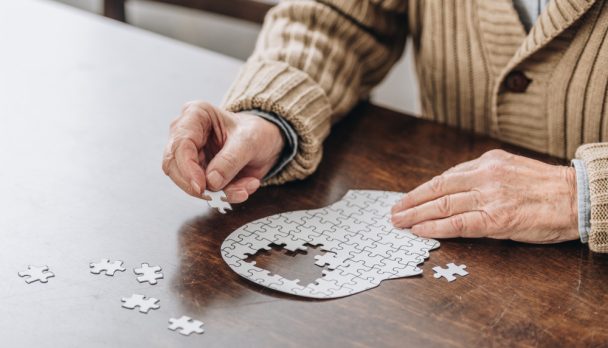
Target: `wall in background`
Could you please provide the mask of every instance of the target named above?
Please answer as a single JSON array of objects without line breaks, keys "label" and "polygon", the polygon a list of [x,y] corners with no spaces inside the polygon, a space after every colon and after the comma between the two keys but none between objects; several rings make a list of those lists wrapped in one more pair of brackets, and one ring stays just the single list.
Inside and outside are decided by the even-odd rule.
[{"label": "wall in background", "polygon": [[[159,3],[135,0],[129,0],[127,4],[127,15],[130,23],[137,26],[166,36],[240,59],[245,60],[253,49],[260,26],[255,24],[217,15]],[[408,113],[418,115],[420,111],[415,73],[411,52],[409,44],[405,54],[389,75],[372,93],[372,100],[377,104]],[[102,0],[55,0],[96,13],[102,13]]]}]

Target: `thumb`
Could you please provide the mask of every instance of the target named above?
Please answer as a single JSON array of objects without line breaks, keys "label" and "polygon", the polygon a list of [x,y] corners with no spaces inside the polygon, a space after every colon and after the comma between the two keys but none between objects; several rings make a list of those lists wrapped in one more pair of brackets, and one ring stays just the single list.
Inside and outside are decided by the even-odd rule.
[{"label": "thumb", "polygon": [[232,137],[228,139],[228,140],[222,148],[211,161],[207,167],[207,181],[209,188],[216,191],[222,189],[240,172],[242,168],[246,166],[251,159],[251,147],[247,146],[241,139]]}]

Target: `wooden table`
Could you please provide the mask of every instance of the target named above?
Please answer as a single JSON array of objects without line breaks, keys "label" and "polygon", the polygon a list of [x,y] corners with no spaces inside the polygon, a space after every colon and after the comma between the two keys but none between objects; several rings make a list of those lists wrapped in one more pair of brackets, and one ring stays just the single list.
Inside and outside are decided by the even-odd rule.
[{"label": "wooden table", "polygon": [[[377,288],[347,298],[315,302],[274,292],[240,278],[221,260],[219,246],[231,231],[251,220],[280,212],[320,207],[340,199],[348,189],[409,190],[449,167],[497,147],[542,158],[484,137],[474,136],[369,105],[360,105],[347,120],[336,126],[325,147],[327,154],[318,172],[306,181],[260,190],[252,199],[225,216],[209,210],[205,203],[181,193],[160,170],[161,154],[168,132],[168,124],[185,100],[201,98],[217,103],[237,72],[240,62],[52,3],[27,0],[0,3],[0,126],[0,232],[2,236],[0,256],[0,336],[5,346],[159,346],[264,347],[275,346],[460,346],[567,345],[606,346],[608,342],[608,257],[593,254],[577,242],[544,246],[485,240],[445,240],[423,266],[423,276],[386,281]],[[277,251],[257,257],[259,263],[285,272],[285,276],[311,280],[320,275],[320,269],[311,263],[316,249],[307,255],[287,256]],[[205,321],[205,334],[187,337],[167,330],[167,319],[184,314]],[[161,309],[144,314],[121,308],[120,298],[139,293],[160,299]],[[432,278],[432,267],[454,261],[467,264],[470,275],[451,283]],[[30,264],[48,264],[57,276],[45,284],[26,284],[16,273]],[[131,269],[143,262],[162,265],[166,276],[155,286],[137,283]],[[128,270],[113,277],[90,275],[87,263],[103,258],[124,260]]]}]

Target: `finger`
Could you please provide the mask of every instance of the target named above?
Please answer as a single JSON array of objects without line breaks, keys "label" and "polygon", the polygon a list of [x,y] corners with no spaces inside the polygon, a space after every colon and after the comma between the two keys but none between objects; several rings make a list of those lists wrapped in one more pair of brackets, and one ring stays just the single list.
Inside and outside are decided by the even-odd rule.
[{"label": "finger", "polygon": [[180,143],[175,152],[175,159],[180,176],[189,183],[194,193],[200,196],[206,188],[206,180],[204,171],[199,162],[199,151],[195,144],[189,139],[183,139]]},{"label": "finger", "polygon": [[174,159],[167,164],[166,169],[167,174],[175,184],[188,194],[198,198],[202,198],[200,192],[196,190],[196,188],[192,186],[192,183],[188,181],[182,176],[178,167]]},{"label": "finger", "polygon": [[391,212],[393,214],[433,200],[446,195],[468,191],[474,187],[476,174],[475,172],[466,172],[460,173],[443,174],[435,177],[431,180],[419,186],[405,195],[392,207]]},{"label": "finger", "polygon": [[237,137],[233,137],[228,140],[222,148],[210,162],[207,169],[207,181],[210,189],[217,191],[223,189],[240,171],[251,159],[253,150],[243,141]]},{"label": "finger", "polygon": [[188,138],[192,140],[197,148],[201,149],[206,143],[212,131],[218,139],[225,139],[227,132],[227,125],[225,124],[227,120],[226,113],[210,104],[205,102],[188,102],[185,106],[182,112],[182,116],[172,129],[174,133],[182,138]]},{"label": "finger", "polygon": [[241,203],[248,199],[248,197],[256,191],[260,186],[260,180],[256,178],[252,177],[244,177],[246,178],[241,178],[227,185],[224,190],[227,196],[228,202],[233,203]]},{"label": "finger", "polygon": [[482,211],[471,211],[451,216],[447,218],[425,222],[415,225],[411,228],[411,232],[418,236],[428,238],[444,238],[467,237],[471,238],[482,237],[489,235],[488,226],[488,218],[486,213]]},{"label": "finger", "polygon": [[432,201],[404,210],[392,215],[391,219],[394,226],[398,228],[409,228],[417,224],[427,221],[439,219],[466,212],[480,209],[479,191],[468,191],[441,197]]}]

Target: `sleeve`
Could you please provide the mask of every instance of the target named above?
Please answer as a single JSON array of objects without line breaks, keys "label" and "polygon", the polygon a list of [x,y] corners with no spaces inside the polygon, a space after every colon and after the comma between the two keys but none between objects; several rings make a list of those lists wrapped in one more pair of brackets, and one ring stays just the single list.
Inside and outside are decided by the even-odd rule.
[{"label": "sleeve", "polygon": [[340,0],[283,1],[268,13],[254,51],[242,69],[224,99],[223,107],[232,112],[237,112],[254,109],[279,115],[289,123],[298,135],[298,147],[296,157],[267,183],[278,184],[308,176],[317,168],[322,156],[322,143],[329,133],[331,125],[347,112],[361,99],[367,96],[372,88],[381,81],[403,52],[407,29],[406,9],[407,0],[370,0],[362,1]]},{"label": "sleeve", "polygon": [[608,143],[594,143],[580,146],[576,153],[576,158],[580,159],[585,165],[587,174],[590,200],[590,228],[588,240],[589,248],[595,252],[608,253]]},{"label": "sleeve", "polygon": [[578,219],[578,226],[580,241],[587,244],[591,228],[590,223],[591,206],[589,185],[589,181],[586,167],[583,161],[579,159],[573,159],[571,163],[575,170],[576,178],[577,201]]}]

